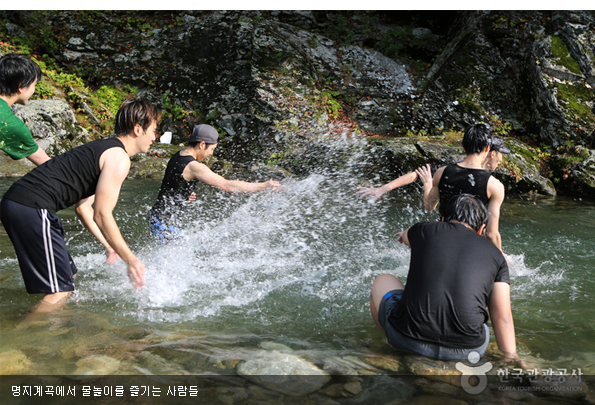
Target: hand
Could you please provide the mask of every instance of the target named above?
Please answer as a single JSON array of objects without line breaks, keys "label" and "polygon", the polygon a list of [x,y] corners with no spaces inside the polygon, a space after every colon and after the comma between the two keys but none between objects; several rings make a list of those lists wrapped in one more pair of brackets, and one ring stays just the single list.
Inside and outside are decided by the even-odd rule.
[{"label": "hand", "polygon": [[196,196],[195,192],[192,192],[188,199],[190,201],[194,201],[196,200]]},{"label": "hand", "polygon": [[376,199],[378,199],[388,191],[384,186],[375,188],[361,187],[357,187],[358,191],[357,190],[356,194],[361,194],[359,198],[362,198],[367,195],[371,195],[372,196]]},{"label": "hand", "polygon": [[276,191],[281,191],[285,189],[286,187],[281,185],[278,181],[269,180],[264,183],[265,189],[273,189]]},{"label": "hand", "polygon": [[145,265],[139,260],[135,258],[128,263],[128,276],[134,287],[138,289],[144,288],[145,284]]},{"label": "hand", "polygon": [[399,243],[404,243],[403,236],[403,235],[405,231],[402,231],[395,234],[395,237],[396,235],[398,239],[397,239]]},{"label": "hand", "polygon": [[106,259],[107,264],[111,265],[117,262],[120,258],[118,254],[112,249],[108,249],[107,252],[107,261]]},{"label": "hand", "polygon": [[430,165],[428,164],[427,164],[415,170],[419,178],[424,186],[425,187],[429,185],[431,186],[433,181]]}]

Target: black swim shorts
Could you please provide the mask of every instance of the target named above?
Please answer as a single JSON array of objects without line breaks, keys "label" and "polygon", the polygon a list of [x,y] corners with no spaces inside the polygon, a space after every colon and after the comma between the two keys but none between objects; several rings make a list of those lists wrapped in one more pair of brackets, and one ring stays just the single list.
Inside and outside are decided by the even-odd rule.
[{"label": "black swim shorts", "polygon": [[384,295],[379,306],[378,317],[379,322],[385,331],[389,344],[394,347],[402,350],[441,360],[468,360],[469,353],[476,352],[482,356],[488,345],[490,336],[488,325],[484,323],[486,339],[484,343],[480,347],[469,349],[447,347],[435,344],[424,342],[404,336],[392,327],[388,319],[391,313],[400,303],[404,290],[402,289],[397,289],[388,292]]},{"label": "black swim shorts", "polygon": [[28,293],[52,293],[73,291],[75,288],[74,279],[77,269],[71,257],[66,248],[64,237],[64,231],[61,220],[51,211],[24,206],[11,200],[4,198],[0,204],[0,218],[14,246],[25,284]]}]

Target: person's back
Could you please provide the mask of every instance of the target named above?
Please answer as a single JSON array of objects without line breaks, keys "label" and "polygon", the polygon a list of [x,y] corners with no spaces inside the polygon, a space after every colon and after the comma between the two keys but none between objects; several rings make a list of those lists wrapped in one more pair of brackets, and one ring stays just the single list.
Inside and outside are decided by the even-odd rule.
[{"label": "person's back", "polygon": [[440,204],[439,209],[440,216],[443,216],[446,207],[453,197],[463,194],[470,194],[476,196],[487,206],[489,199],[487,193],[487,187],[491,174],[488,170],[461,166],[457,164],[449,164],[443,170],[439,183]]},{"label": "person's back", "polygon": [[410,271],[407,278],[407,285],[399,306],[388,321],[405,336],[427,342],[445,345],[449,347],[471,348],[480,346],[486,340],[484,324],[488,321],[487,305],[493,284],[498,281],[509,282],[508,268],[501,252],[488,240],[480,236],[461,223],[436,222],[432,223],[419,223],[409,228],[408,235],[411,248]]},{"label": "person's back", "polygon": [[178,152],[172,156],[167,165],[157,199],[151,210],[151,214],[160,220],[172,225],[178,226],[177,219],[193,192],[195,185],[200,181],[196,179],[189,181],[183,177],[183,171],[189,163],[196,161],[194,157],[190,155],[182,155]]}]

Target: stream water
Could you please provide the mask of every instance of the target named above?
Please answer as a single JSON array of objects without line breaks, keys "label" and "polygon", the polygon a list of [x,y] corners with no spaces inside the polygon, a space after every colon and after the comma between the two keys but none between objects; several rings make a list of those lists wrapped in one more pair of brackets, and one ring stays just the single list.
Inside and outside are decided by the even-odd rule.
[{"label": "stream water", "polygon": [[[28,313],[39,297],[26,294],[14,250],[4,230],[0,226],[0,349],[2,374],[61,375],[102,374],[170,375],[175,374],[237,375],[236,366],[268,350],[295,355],[332,374],[394,374],[396,369],[365,360],[385,358],[404,363],[408,357],[388,347],[382,332],[375,327],[369,312],[369,290],[376,275],[389,272],[406,280],[409,258],[408,247],[398,244],[393,234],[421,220],[437,220],[435,213],[424,213],[419,192],[395,191],[375,202],[355,196],[356,186],[363,182],[338,174],[317,174],[283,181],[285,191],[250,194],[227,194],[206,186],[197,187],[197,200],[188,205],[184,237],[170,245],[158,245],[149,236],[146,215],[155,198],[160,184],[158,180],[125,181],[114,215],[125,239],[147,267],[147,288],[136,292],[128,280],[123,262],[107,266],[103,249],[82,226],[71,209],[61,211],[69,248],[78,268],[77,289],[61,312],[34,317]],[[562,198],[551,199],[507,197],[501,213],[501,235],[511,271],[512,304],[520,352],[529,362],[543,368],[579,370],[586,375],[595,375],[595,203]],[[412,381],[408,399],[426,395],[453,396],[447,390],[429,391],[425,385]],[[15,179],[0,179],[1,196]]]}]

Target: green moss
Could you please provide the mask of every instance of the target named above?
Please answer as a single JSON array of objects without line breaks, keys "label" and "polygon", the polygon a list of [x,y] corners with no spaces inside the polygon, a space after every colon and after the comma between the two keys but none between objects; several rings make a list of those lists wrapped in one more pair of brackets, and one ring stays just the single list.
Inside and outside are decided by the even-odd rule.
[{"label": "green moss", "polygon": [[592,110],[584,102],[593,98],[593,94],[592,91],[583,86],[579,86],[571,84],[554,83],[554,85],[557,89],[557,99],[562,101],[561,105],[569,109],[580,118],[586,121],[595,122],[595,116]]},{"label": "green moss", "polygon": [[576,74],[581,75],[582,73],[578,64],[570,54],[569,50],[564,42],[560,37],[556,36],[551,36],[551,49],[553,54],[555,58],[557,58],[561,65],[565,67],[570,71]]}]

